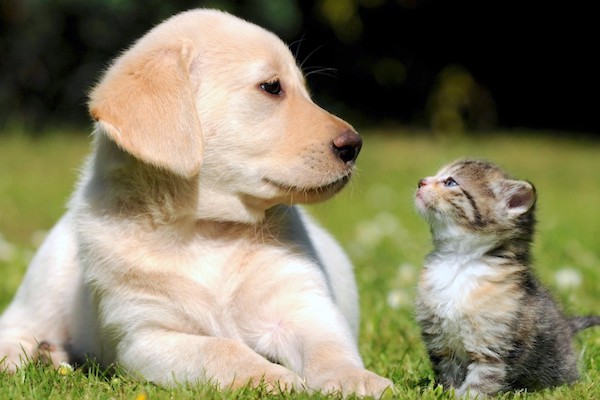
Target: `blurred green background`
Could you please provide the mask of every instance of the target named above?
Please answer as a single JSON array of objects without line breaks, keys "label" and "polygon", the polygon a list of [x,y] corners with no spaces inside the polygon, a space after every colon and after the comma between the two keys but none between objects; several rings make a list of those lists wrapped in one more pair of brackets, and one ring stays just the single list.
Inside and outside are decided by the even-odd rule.
[{"label": "blurred green background", "polygon": [[111,60],[152,26],[179,11],[197,7],[214,7],[229,11],[274,31],[288,43],[302,65],[317,103],[351,121],[357,127],[408,125],[444,132],[453,131],[531,128],[583,134],[600,134],[597,112],[600,64],[596,56],[598,31],[592,2],[578,2],[576,6],[561,2],[527,2],[442,0],[143,0],[0,0],[0,128],[25,128],[39,134],[50,126],[88,127],[86,94]]}]

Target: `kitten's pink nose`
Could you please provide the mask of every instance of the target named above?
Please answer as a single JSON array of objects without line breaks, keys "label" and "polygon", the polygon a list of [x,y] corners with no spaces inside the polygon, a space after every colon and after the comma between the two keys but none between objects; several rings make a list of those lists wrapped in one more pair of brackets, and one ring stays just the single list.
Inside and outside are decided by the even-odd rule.
[{"label": "kitten's pink nose", "polygon": [[418,182],[418,188],[421,188],[422,186],[426,186],[427,184],[426,180],[424,179],[420,179]]}]

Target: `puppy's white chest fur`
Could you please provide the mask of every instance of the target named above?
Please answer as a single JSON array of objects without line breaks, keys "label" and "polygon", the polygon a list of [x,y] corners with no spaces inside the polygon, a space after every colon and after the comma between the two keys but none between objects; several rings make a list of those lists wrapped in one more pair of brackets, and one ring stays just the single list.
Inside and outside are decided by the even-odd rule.
[{"label": "puppy's white chest fur", "polygon": [[[116,230],[107,236],[120,239],[111,243],[112,258],[86,269],[86,280],[103,293],[99,307],[104,323],[123,333],[131,328],[131,313],[144,314],[148,310],[145,323],[165,330],[233,339],[244,343],[265,357],[282,360],[285,364],[300,368],[302,361],[298,356],[300,349],[289,349],[298,329],[319,313],[343,325],[347,324],[338,313],[323,312],[334,310],[332,296],[326,282],[326,273],[317,262],[288,244],[285,237],[277,238],[256,233],[255,228],[242,226],[227,233],[231,238],[224,242],[222,232],[215,241],[200,228],[196,237],[165,245],[164,236],[153,234],[141,239],[148,245],[141,249],[137,246],[141,237],[131,238]],[[109,249],[97,246],[91,247],[85,259],[96,260]],[[122,301],[123,291],[137,291],[141,300],[128,303]],[[90,241],[99,244],[96,235],[100,228],[89,226],[86,230],[92,237]],[[102,339],[105,344],[111,339]]]}]

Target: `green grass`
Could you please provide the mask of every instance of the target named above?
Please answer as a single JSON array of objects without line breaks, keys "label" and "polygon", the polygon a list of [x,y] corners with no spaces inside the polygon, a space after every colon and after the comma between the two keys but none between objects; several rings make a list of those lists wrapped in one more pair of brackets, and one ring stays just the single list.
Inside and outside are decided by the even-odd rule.
[{"label": "green grass", "polygon": [[[394,380],[399,399],[442,399],[451,398],[432,383],[433,376],[412,313],[412,300],[421,261],[430,248],[428,228],[413,210],[412,197],[419,178],[434,174],[440,166],[458,157],[469,156],[491,159],[518,177],[532,181],[538,190],[538,230],[534,250],[538,275],[554,292],[568,313],[600,313],[600,143],[528,132],[497,133],[440,141],[422,132],[364,132],[364,148],[359,160],[359,172],[349,187],[334,200],[308,208],[332,232],[349,252],[355,264],[361,295],[362,316],[360,350],[368,368]],[[86,134],[49,136],[36,140],[21,136],[0,136],[0,234],[5,239],[0,241],[0,310],[8,304],[18,285],[42,231],[49,229],[62,213],[77,176],[77,171],[89,148],[89,139]],[[23,399],[134,399],[138,396],[154,399],[222,398],[249,399],[267,397],[260,389],[219,393],[208,387],[185,387],[169,390],[138,382],[121,373],[108,377],[95,370],[85,373],[79,370],[63,375],[47,367],[31,366],[12,376],[0,374],[0,398]],[[576,346],[580,350],[581,378],[577,385],[530,393],[505,394],[500,398],[529,399],[598,399],[600,393],[600,329],[596,328],[577,335]],[[580,284],[561,284],[556,278],[564,274],[580,278]],[[280,398],[321,398],[303,393]]]}]

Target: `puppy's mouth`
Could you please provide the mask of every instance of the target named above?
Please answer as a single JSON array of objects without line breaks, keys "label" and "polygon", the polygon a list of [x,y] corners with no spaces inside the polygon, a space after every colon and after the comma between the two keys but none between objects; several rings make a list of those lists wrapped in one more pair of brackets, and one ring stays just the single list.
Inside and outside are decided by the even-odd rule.
[{"label": "puppy's mouth", "polygon": [[351,177],[351,173],[349,173],[328,183],[319,186],[299,185],[292,185],[268,178],[263,178],[263,181],[279,189],[285,193],[286,197],[293,197],[297,200],[306,202],[323,200],[333,195],[343,188],[349,181]]}]

